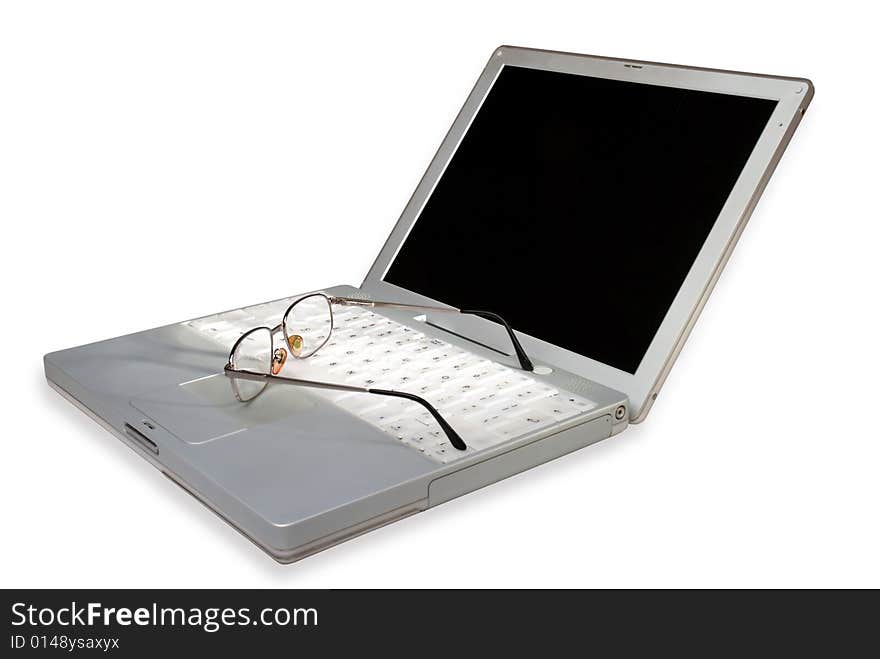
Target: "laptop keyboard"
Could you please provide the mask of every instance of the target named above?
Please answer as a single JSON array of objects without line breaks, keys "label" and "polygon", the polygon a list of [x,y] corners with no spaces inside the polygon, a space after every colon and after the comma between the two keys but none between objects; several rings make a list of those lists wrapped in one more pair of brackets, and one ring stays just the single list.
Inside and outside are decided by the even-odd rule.
[{"label": "laptop keyboard", "polygon": [[[445,434],[422,406],[412,401],[377,395],[317,389],[309,390],[382,430],[404,444],[441,463],[446,463],[510,440],[557,425],[595,407],[595,403],[581,396],[558,390],[519,370],[501,365],[360,307],[334,307],[334,330],[328,343],[312,356],[302,360],[289,358],[280,375],[373,388],[389,389],[416,394],[430,402],[459,434],[468,446],[468,451],[460,451],[450,445]],[[240,335],[257,326],[275,326],[293,299],[253,306],[187,322],[183,324],[229,350]]]}]

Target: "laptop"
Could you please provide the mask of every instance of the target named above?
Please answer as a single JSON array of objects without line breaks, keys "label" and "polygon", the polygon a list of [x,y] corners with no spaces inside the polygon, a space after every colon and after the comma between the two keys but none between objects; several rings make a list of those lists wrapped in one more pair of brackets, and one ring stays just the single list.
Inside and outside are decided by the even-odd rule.
[{"label": "laptop", "polygon": [[760,195],[814,94],[808,80],[502,46],[495,50],[362,284],[311,291],[45,355],[45,374],[51,386],[279,562],[291,562],[617,434],[644,420]]}]

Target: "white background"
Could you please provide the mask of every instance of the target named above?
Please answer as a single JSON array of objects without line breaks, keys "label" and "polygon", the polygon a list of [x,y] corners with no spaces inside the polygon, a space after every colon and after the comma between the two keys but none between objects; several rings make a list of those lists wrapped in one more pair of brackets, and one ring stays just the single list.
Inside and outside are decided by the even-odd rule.
[{"label": "white background", "polygon": [[[4,3],[0,12],[0,221],[2,225],[2,551],[0,585],[140,587],[579,586],[880,586],[877,301],[878,265],[878,95],[876,29],[863,3],[727,3],[721,12],[705,2],[544,2],[384,3],[60,2]],[[806,77],[815,81],[817,95],[763,198],[723,277],[647,421],[610,440],[286,567],[277,565],[45,385],[40,357],[47,352],[333,284],[360,282],[493,49],[500,43]]]}]

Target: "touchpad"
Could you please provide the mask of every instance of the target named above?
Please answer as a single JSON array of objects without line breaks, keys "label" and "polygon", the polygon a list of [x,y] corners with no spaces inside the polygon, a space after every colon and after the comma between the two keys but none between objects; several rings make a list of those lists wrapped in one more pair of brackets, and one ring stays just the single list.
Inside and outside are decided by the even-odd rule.
[{"label": "touchpad", "polygon": [[248,402],[242,403],[234,396],[231,379],[222,374],[218,374],[160,389],[130,401],[133,407],[185,442],[192,444],[200,444],[240,433],[250,428],[273,423],[291,416],[313,410],[318,402],[300,387],[267,386],[260,395]]}]

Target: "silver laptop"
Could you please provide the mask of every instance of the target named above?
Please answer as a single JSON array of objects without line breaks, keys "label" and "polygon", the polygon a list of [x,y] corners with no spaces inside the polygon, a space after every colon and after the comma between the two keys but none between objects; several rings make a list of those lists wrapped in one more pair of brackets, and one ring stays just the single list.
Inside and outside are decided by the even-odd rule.
[{"label": "silver laptop", "polygon": [[503,46],[495,51],[362,284],[314,291],[45,355],[45,371],[50,385],[277,560],[287,563],[614,435],[644,419],[773,170],[813,96],[812,84],[804,79],[738,73]]}]

